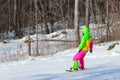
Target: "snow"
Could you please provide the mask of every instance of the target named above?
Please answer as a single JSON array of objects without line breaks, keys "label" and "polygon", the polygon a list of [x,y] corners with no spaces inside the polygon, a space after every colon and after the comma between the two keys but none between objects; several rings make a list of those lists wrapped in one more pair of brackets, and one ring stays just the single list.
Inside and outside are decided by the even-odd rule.
[{"label": "snow", "polygon": [[77,48],[70,49],[54,54],[56,55],[50,56],[41,56],[36,58],[34,57],[29,57],[29,59],[27,60],[23,60],[14,62],[10,62],[2,63],[0,65],[0,80],[120,80],[120,49],[119,51],[120,45],[116,45],[115,48],[114,48],[110,51],[107,50],[108,46],[112,43],[110,42],[106,43],[103,44],[105,45],[100,46],[96,44],[95,46],[94,44],[94,49],[93,53],[90,53],[88,52],[85,58],[85,70],[71,73],[69,72],[64,71],[70,67],[71,67],[72,63],[72,59],[73,55],[77,52]]},{"label": "snow", "polygon": [[[24,60],[17,61],[11,62],[0,63],[0,80],[120,80],[120,45],[116,45],[112,50],[108,51],[107,49],[113,42],[109,42],[105,43],[101,43],[103,44],[101,46],[97,44],[95,45],[94,46],[93,54],[88,52],[85,58],[85,70],[71,73],[64,71],[72,66],[72,58],[78,50],[77,48],[70,49],[57,53],[53,55],[48,55],[37,57],[28,57]],[[22,51],[27,52],[27,44],[25,43],[24,42],[26,38],[25,36],[24,38],[16,40],[10,40],[8,44],[2,44],[4,43],[0,42],[0,55],[5,54],[12,54],[17,53],[17,51],[21,50],[20,47],[22,44]],[[73,40],[75,39],[74,30],[64,30],[68,34],[62,34],[62,31],[63,30],[52,33],[53,34],[43,35],[39,34],[39,39],[42,40],[46,39],[61,40]],[[31,35],[32,40],[36,40],[36,35]],[[55,35],[58,34],[59,36],[52,38],[53,35]],[[53,42],[50,44],[53,45]],[[118,41],[119,42],[120,44],[120,41]],[[56,44],[55,42],[54,45]],[[48,49],[47,47],[46,49]]]}]

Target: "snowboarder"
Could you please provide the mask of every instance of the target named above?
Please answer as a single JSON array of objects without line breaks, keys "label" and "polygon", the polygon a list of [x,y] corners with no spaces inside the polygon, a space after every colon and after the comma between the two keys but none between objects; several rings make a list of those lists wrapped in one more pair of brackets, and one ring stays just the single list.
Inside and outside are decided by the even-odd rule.
[{"label": "snowboarder", "polygon": [[82,69],[83,71],[84,67],[84,57],[85,57],[87,52],[90,51],[90,53],[92,53],[93,47],[93,42],[92,37],[90,33],[90,28],[85,26],[82,30],[83,36],[82,35],[81,41],[78,47],[79,51],[74,55],[73,60],[73,64],[71,68],[69,69],[72,70],[79,70],[80,69],[81,70]]}]

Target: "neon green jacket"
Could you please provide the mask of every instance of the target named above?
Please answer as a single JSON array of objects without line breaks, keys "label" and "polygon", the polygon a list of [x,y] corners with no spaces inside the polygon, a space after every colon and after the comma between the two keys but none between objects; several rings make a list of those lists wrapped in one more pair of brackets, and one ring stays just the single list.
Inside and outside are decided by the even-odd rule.
[{"label": "neon green jacket", "polygon": [[89,49],[92,50],[93,46],[92,36],[90,34],[90,29],[87,27],[86,27],[82,29],[83,35],[81,39],[81,41],[78,47],[79,50],[84,50],[86,53]]}]

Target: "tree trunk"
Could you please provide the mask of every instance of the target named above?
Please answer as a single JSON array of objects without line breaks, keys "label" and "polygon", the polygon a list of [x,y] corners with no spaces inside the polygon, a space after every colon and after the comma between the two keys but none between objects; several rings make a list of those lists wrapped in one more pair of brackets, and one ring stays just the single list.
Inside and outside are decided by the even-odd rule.
[{"label": "tree trunk", "polygon": [[37,15],[37,11],[38,7],[37,6],[37,1],[39,0],[34,0],[35,6],[35,15],[36,27],[36,32],[37,36],[36,37],[37,41],[36,50],[36,54],[39,54],[38,45],[38,24]]},{"label": "tree trunk", "polygon": [[107,26],[106,31],[107,29],[106,33],[107,37],[106,35],[106,41],[110,40],[109,39],[109,0],[107,0],[106,3],[107,7],[106,11],[107,17]]},{"label": "tree trunk", "polygon": [[86,0],[86,26],[89,27],[89,0]]},{"label": "tree trunk", "polygon": [[8,9],[9,13],[8,11],[9,18],[9,22],[7,23],[9,23],[8,27],[8,31],[10,31],[10,24],[11,26],[10,19],[11,19],[10,16],[10,1],[8,0],[9,4],[9,9],[8,7],[9,11]]},{"label": "tree trunk", "polygon": [[79,0],[75,0],[75,5],[74,18],[74,25],[76,37],[77,43],[80,41],[79,31],[78,20],[78,4]]},{"label": "tree trunk", "polygon": [[13,26],[15,30],[15,38],[17,33],[16,28],[16,0],[14,0],[14,17],[13,20],[14,18],[13,22],[15,24]]},{"label": "tree trunk", "polygon": [[51,5],[52,7],[51,0],[49,2],[49,7],[50,5],[49,9],[50,7],[50,14],[49,18],[50,26],[50,31],[48,31],[52,33],[53,31],[53,30],[54,18],[53,20],[54,14],[53,16],[52,11],[51,7],[52,9]]},{"label": "tree trunk", "polygon": [[90,0],[90,5],[92,18],[92,22],[95,23],[94,15],[93,6],[92,0]]},{"label": "tree trunk", "polygon": [[120,0],[119,2],[119,15],[120,13]]},{"label": "tree trunk", "polygon": [[31,56],[31,47],[30,34],[30,28],[28,28],[28,55]]}]

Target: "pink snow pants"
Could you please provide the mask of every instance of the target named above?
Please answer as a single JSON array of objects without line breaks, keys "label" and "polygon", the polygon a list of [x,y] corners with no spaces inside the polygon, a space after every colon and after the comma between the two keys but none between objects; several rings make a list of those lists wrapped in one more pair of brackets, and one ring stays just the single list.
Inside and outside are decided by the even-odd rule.
[{"label": "pink snow pants", "polygon": [[76,61],[77,60],[78,61],[78,65],[80,68],[84,68],[84,58],[86,54],[82,49],[79,53],[79,51],[74,55],[73,60]]}]

